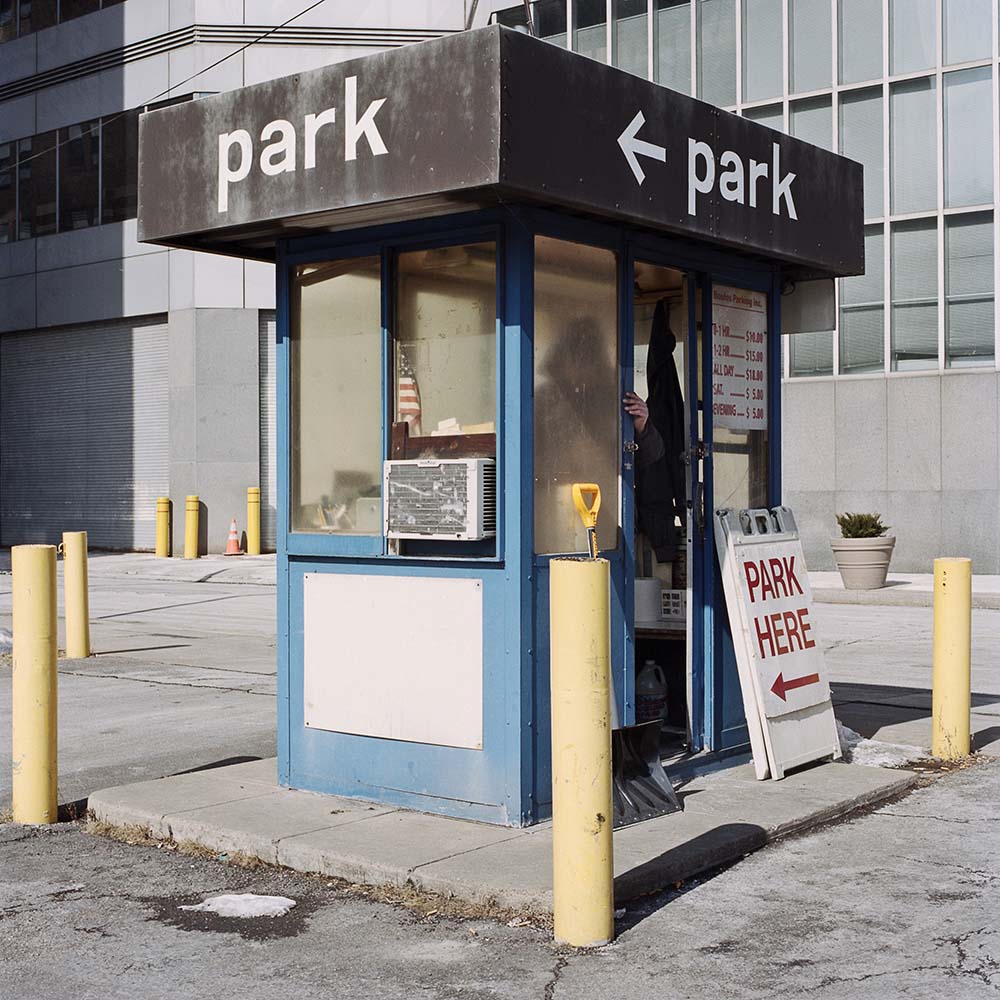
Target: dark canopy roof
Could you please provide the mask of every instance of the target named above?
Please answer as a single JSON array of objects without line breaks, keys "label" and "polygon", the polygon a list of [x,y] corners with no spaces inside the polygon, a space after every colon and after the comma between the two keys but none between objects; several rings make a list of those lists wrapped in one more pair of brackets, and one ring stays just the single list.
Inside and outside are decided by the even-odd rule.
[{"label": "dark canopy roof", "polygon": [[276,240],[291,235],[369,225],[508,201],[527,201],[673,233],[785,263],[799,276],[844,275],[863,272],[862,168],[859,164],[624,72],[510,29],[492,26],[345,62],[142,115],[140,123],[139,238],[143,241],[271,260]]}]

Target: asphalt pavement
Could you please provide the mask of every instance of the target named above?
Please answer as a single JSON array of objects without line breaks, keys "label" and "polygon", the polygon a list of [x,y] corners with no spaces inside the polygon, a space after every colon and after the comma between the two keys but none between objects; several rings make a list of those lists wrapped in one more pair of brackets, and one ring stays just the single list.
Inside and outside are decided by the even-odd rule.
[{"label": "asphalt pavement", "polygon": [[[383,998],[586,1000],[613,997],[617,1000],[753,1000],[907,998],[911,1000],[984,1000],[1000,991],[1000,873],[996,835],[1000,819],[1000,761],[943,776],[873,813],[773,844],[735,865],[626,907],[618,914],[616,943],[591,953],[555,949],[546,928],[508,925],[508,919],[455,919],[446,900],[422,900],[417,910],[358,898],[337,883],[266,866],[249,871],[222,860],[186,856],[153,846],[127,846],[85,832],[79,825],[25,829],[0,824],[0,997],[22,1000],[133,1000],[137,997],[200,1000]],[[248,892],[288,897],[297,903],[285,916],[244,920],[180,909],[219,894]],[[405,900],[403,890],[384,898]]]}]

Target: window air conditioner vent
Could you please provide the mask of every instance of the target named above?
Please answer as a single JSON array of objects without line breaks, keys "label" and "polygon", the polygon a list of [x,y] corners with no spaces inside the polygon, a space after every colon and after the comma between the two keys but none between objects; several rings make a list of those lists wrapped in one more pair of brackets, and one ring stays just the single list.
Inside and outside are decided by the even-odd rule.
[{"label": "window air conditioner vent", "polygon": [[384,463],[384,527],[387,538],[408,539],[478,540],[496,536],[496,468],[494,459],[428,459],[388,461]]}]

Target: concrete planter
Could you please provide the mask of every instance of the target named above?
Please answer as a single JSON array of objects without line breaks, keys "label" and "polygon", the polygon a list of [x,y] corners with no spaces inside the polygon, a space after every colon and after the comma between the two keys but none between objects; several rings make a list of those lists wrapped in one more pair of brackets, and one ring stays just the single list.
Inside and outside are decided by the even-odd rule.
[{"label": "concrete planter", "polygon": [[895,541],[894,535],[871,538],[831,538],[831,545],[845,589],[855,590],[878,589],[884,586]]}]

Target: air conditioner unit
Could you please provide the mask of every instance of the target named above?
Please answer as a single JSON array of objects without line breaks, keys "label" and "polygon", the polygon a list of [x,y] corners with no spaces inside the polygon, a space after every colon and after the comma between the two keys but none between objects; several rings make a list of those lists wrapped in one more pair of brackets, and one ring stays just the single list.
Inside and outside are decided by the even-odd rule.
[{"label": "air conditioner unit", "polygon": [[494,459],[476,458],[472,459],[441,459],[393,460],[384,462],[384,528],[386,537],[396,539],[425,539],[478,540],[496,536],[496,468]]}]

